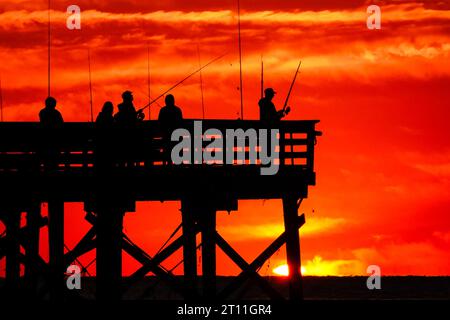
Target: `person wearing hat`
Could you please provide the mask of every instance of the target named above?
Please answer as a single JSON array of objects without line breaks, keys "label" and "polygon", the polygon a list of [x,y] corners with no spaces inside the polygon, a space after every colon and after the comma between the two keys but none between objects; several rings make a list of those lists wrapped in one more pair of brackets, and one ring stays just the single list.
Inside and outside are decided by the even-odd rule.
[{"label": "person wearing hat", "polygon": [[133,104],[133,100],[134,100],[132,92],[127,90],[128,91],[123,92],[122,95],[123,102],[118,105],[118,112],[114,115],[114,119],[117,124],[123,126],[133,126],[137,124],[137,120],[143,120],[143,114],[137,112]]},{"label": "person wearing hat", "polygon": [[266,88],[264,92],[265,94],[264,98],[260,99],[258,104],[260,109],[260,120],[268,123],[272,123],[280,121],[284,117],[289,113],[290,109],[282,110],[277,111],[275,106],[272,100],[276,93],[273,88]]},{"label": "person wearing hat", "polygon": [[118,128],[126,129],[127,133],[124,131],[119,132],[115,137],[117,148],[117,159],[119,166],[135,167],[135,158],[138,153],[138,149],[139,143],[137,142],[139,138],[133,130],[137,127],[138,121],[143,120],[144,116],[142,112],[137,112],[133,104],[133,95],[131,91],[124,91],[122,95],[123,102],[118,105],[118,111],[114,116],[114,121]]}]

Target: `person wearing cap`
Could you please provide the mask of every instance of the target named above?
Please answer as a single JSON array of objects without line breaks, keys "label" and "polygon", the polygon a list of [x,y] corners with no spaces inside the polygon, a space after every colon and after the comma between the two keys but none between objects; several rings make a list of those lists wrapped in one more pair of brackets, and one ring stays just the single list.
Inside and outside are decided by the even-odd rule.
[{"label": "person wearing cap", "polygon": [[136,111],[133,102],[134,99],[131,91],[124,91],[122,95],[123,102],[118,105],[118,111],[114,116],[114,121],[117,127],[122,129],[126,129],[126,132],[122,130],[114,136],[117,146],[117,159],[119,166],[134,167],[135,165],[134,161],[138,153],[139,137],[134,130],[137,126],[138,122],[143,119],[143,114]]},{"label": "person wearing cap", "polygon": [[284,117],[286,116],[289,111],[289,108],[285,110],[281,110],[277,111],[275,106],[272,100],[276,93],[273,88],[266,88],[264,92],[265,94],[264,98],[260,99],[258,104],[260,109],[260,120],[268,123],[272,123],[280,121]]}]

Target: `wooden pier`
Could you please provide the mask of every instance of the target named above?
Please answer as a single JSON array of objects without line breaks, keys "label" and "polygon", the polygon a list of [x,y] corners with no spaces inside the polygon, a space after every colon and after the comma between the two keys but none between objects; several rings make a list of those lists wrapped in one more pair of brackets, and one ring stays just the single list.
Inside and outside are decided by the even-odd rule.
[{"label": "wooden pier", "polygon": [[[0,240],[0,258],[6,258],[6,283],[1,290],[11,297],[25,291],[32,296],[46,295],[42,291],[49,292],[52,299],[64,299],[66,288],[64,273],[67,267],[80,256],[94,249],[97,253],[96,294],[98,300],[119,300],[123,291],[150,273],[159,277],[187,299],[217,300],[229,298],[247,279],[253,278],[270,299],[286,299],[256,272],[281,246],[286,245],[288,263],[290,270],[289,299],[302,299],[302,286],[299,229],[305,222],[305,215],[297,215],[301,201],[308,196],[308,187],[315,185],[314,150],[320,132],[316,131],[317,121],[283,121],[269,129],[278,129],[278,172],[273,175],[261,175],[261,164],[247,161],[229,164],[218,161],[214,163],[196,163],[192,151],[192,160],[179,165],[173,164],[168,156],[170,150],[157,121],[145,121],[135,128],[119,128],[101,129],[90,123],[65,123],[61,128],[45,129],[38,123],[0,123],[0,218],[6,226],[6,233]],[[282,199],[285,231],[252,262],[245,261],[216,230],[216,212],[220,210],[238,211],[238,199]],[[156,255],[151,256],[129,240],[122,230],[124,213],[135,211],[135,201],[165,201],[176,200],[181,202],[182,235],[171,242]],[[71,252],[64,251],[64,202],[83,202],[92,227]],[[227,287],[219,291],[216,287],[216,251],[219,247],[242,271]],[[225,133],[227,129],[268,129],[259,121],[223,120],[203,120],[203,130],[215,128]],[[178,249],[183,249],[184,278],[182,282],[160,265]],[[122,250],[138,260],[141,266],[125,283],[122,278]],[[39,233],[42,227],[49,227],[49,263],[45,262],[39,255]],[[194,128],[194,120],[186,120],[179,126],[190,132],[193,151],[201,151],[194,142],[197,137]],[[200,245],[202,255],[202,277],[197,274],[197,249]],[[36,289],[37,276],[46,278],[46,288]],[[41,203],[48,203],[48,218],[41,218]],[[245,149],[233,148],[232,153],[244,152],[247,157],[250,151],[247,143]],[[20,227],[20,216],[26,212],[26,226]],[[24,280],[20,279],[20,264],[25,267]],[[215,153],[230,152],[219,148]],[[202,151],[209,143],[203,142],[201,146]],[[195,239],[201,233],[201,244]],[[219,137],[226,143],[228,136]],[[199,281],[204,281],[199,291]]]}]

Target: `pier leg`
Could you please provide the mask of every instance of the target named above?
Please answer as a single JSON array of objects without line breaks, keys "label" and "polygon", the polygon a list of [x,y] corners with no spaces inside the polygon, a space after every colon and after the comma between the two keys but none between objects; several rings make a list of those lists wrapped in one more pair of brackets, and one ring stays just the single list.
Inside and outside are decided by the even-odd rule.
[{"label": "pier leg", "polygon": [[40,202],[33,202],[30,206],[27,213],[26,220],[28,233],[27,236],[27,244],[25,253],[27,257],[28,264],[25,265],[25,279],[27,287],[28,292],[31,296],[35,295],[37,286],[37,277],[36,266],[32,265],[31,261],[35,261],[39,255],[39,249],[40,223],[41,216],[40,209]]},{"label": "pier leg", "polygon": [[96,224],[97,230],[97,260],[96,264],[97,278],[97,299],[101,301],[107,301],[120,300],[122,293],[121,287],[122,277],[122,239],[123,217],[123,211],[109,207],[99,210]]},{"label": "pier leg", "polygon": [[202,256],[203,290],[204,297],[208,300],[214,299],[216,295],[216,245],[215,241],[216,223],[216,210],[206,210],[200,213],[202,233]]},{"label": "pier leg", "polygon": [[5,222],[6,224],[6,237],[7,241],[6,256],[6,282],[5,284],[7,293],[9,298],[13,298],[17,296],[19,287],[20,277],[20,265],[19,261],[20,247],[19,237],[20,221],[20,212],[14,211],[9,213],[8,217]]},{"label": "pier leg", "polygon": [[287,261],[289,268],[289,292],[291,300],[299,300],[303,299],[302,277],[301,272],[300,240],[299,235],[299,231],[297,225],[297,220],[298,212],[297,203],[298,197],[294,195],[286,195],[283,199],[284,222],[287,239],[286,240],[286,245]]},{"label": "pier leg", "polygon": [[196,242],[195,221],[195,213],[191,210],[187,208],[183,208],[182,213],[183,241],[183,258],[185,286],[185,295],[186,299],[195,297],[190,293],[194,290],[196,290],[197,282],[197,246]]},{"label": "pier leg", "polygon": [[50,276],[50,293],[51,299],[60,301],[63,300],[64,292],[65,290],[64,271],[64,202],[57,199],[48,201],[49,237],[49,254]]}]

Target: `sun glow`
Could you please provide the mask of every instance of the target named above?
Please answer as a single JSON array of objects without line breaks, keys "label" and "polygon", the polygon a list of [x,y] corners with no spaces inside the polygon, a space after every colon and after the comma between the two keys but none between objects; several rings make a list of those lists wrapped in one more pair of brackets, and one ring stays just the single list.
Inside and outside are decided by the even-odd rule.
[{"label": "sun glow", "polygon": [[[289,269],[287,264],[283,264],[285,265],[281,265],[273,269],[273,273],[276,275],[283,276],[288,276],[289,274]],[[301,272],[303,275],[306,274],[306,268],[302,266],[301,268]]]},{"label": "sun glow", "polygon": [[[324,259],[320,256],[314,256],[313,259],[304,261],[305,265],[301,267],[301,271],[302,275],[313,276],[340,276],[363,275],[365,274],[365,267],[360,261],[356,260],[342,260],[344,259],[330,260]],[[289,276],[289,270],[287,264],[283,264],[279,265],[272,270],[273,274],[280,276]]]}]

